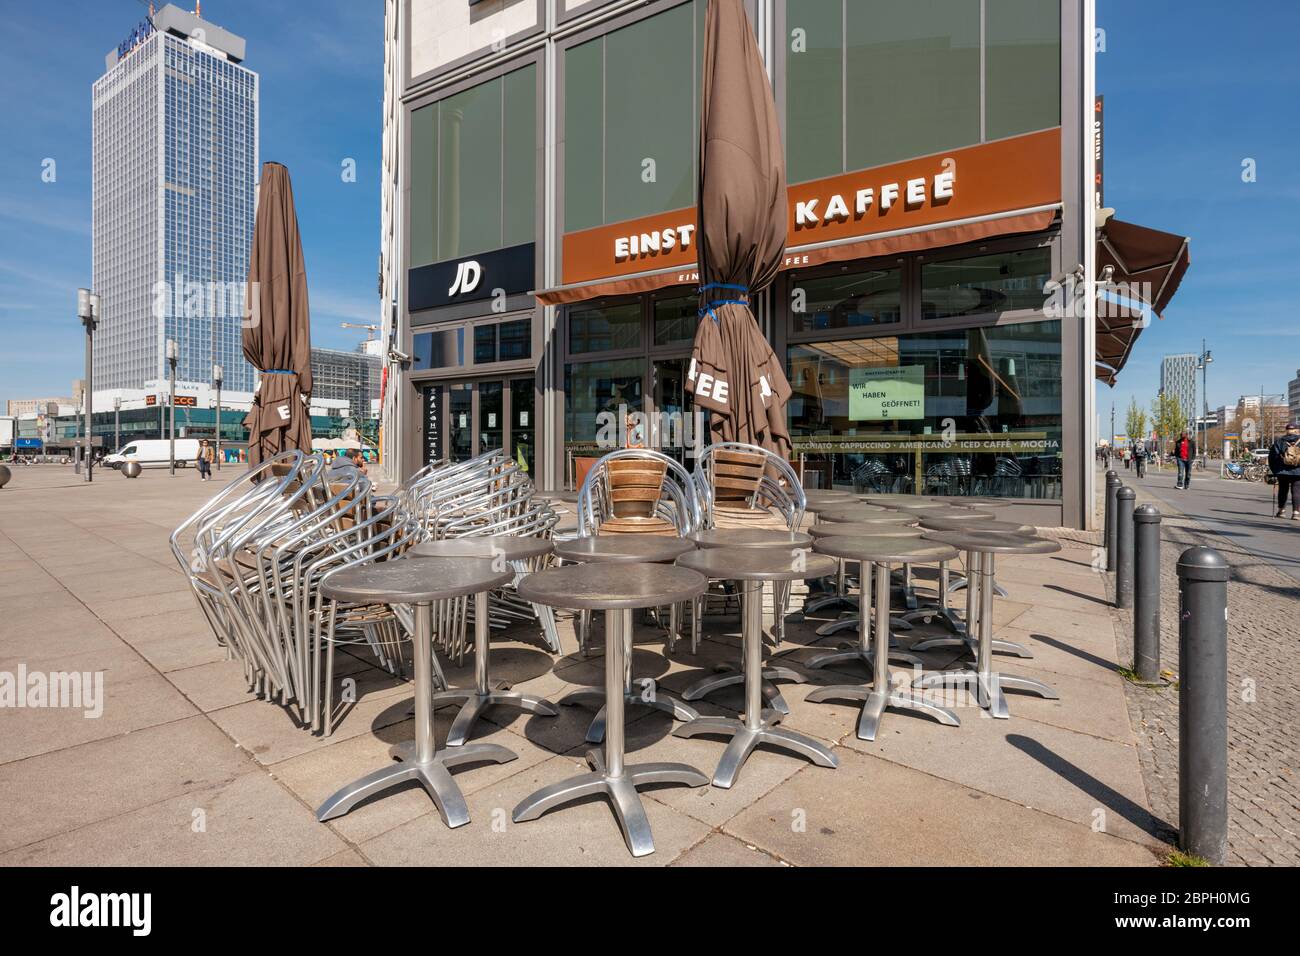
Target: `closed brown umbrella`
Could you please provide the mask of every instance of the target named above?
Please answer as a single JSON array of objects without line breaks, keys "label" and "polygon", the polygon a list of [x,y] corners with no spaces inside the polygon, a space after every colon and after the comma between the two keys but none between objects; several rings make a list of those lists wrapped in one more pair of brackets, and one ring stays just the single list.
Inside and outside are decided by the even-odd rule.
[{"label": "closed brown umbrella", "polygon": [[307,281],[289,174],[285,166],[268,161],[263,167],[249,266],[246,305],[250,314],[241,338],[245,357],[262,373],[260,384],[244,423],[249,432],[249,460],[250,468],[282,451],[296,448],[311,453],[311,431],[308,400],[312,390],[311,349]]},{"label": "closed brown umbrella", "polygon": [[686,388],[693,393],[697,405],[712,412],[711,425],[714,441],[747,441],[788,457],[791,447],[786,420],[786,405],[791,393],[782,362],[777,358],[755,320],[748,303],[773,281],[785,252],[787,197],[784,155],[768,78],[741,0],[710,0],[706,16],[698,203],[698,235],[701,321],[698,326]]}]

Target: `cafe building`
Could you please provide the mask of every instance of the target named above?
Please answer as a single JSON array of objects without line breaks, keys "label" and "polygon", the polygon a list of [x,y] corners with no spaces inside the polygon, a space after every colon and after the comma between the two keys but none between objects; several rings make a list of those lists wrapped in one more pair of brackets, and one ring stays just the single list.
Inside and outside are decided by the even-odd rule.
[{"label": "cafe building", "polygon": [[[1078,0],[750,0],[746,5],[771,77],[786,150],[789,188],[787,253],[778,279],[752,305],[794,389],[787,413],[795,463],[808,487],[855,487],[882,492],[994,495],[1016,500],[1014,513],[1039,525],[1085,527],[1091,522],[1094,377],[1117,373],[1137,331],[1116,320],[1106,330],[1124,340],[1123,356],[1099,347],[1095,314],[1098,201],[1095,172],[1092,2]],[[402,479],[428,462],[507,448],[544,488],[571,484],[577,459],[608,448],[608,424],[638,411],[651,423],[649,443],[681,456],[698,430],[686,384],[698,311],[695,234],[703,0],[388,0],[386,21],[385,180],[381,283],[391,364],[385,392],[385,455],[391,478]]]}]

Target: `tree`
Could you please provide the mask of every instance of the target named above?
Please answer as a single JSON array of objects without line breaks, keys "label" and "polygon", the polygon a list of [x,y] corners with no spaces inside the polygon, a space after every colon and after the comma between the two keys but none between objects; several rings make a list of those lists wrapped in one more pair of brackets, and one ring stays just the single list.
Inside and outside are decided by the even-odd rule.
[{"label": "tree", "polygon": [[1152,403],[1152,416],[1154,429],[1161,442],[1162,452],[1167,449],[1169,443],[1186,429],[1187,420],[1176,396],[1160,393]]},{"label": "tree", "polygon": [[1135,398],[1132,398],[1126,415],[1126,432],[1130,446],[1135,446],[1144,441],[1146,437],[1146,429],[1147,417],[1145,412],[1138,404]]}]

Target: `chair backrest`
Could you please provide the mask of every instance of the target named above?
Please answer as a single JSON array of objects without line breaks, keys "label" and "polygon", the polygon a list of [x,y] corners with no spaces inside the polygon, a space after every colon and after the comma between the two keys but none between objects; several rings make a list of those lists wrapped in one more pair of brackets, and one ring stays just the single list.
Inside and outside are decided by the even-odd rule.
[{"label": "chair backrest", "polygon": [[579,491],[577,508],[580,534],[587,535],[610,531],[627,531],[684,535],[700,528],[701,512],[694,481],[684,467],[673,458],[651,449],[619,449],[604,456],[590,469]]},{"label": "chair backrest", "polygon": [[806,496],[796,473],[784,458],[758,446],[736,442],[718,442],[706,447],[697,460],[693,479],[703,514],[704,527],[715,528],[721,511],[749,511],[760,517],[765,513],[778,516],[790,530],[799,530],[806,508]]}]

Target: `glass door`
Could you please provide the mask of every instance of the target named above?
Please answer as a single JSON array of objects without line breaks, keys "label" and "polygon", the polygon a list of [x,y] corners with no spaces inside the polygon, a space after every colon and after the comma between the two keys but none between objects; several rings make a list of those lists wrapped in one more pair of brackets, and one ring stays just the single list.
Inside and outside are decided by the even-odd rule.
[{"label": "glass door", "polygon": [[653,374],[652,445],[691,468],[686,455],[687,448],[707,443],[707,436],[698,435],[697,423],[694,419],[694,403],[685,389],[687,358],[657,359],[652,364]]},{"label": "glass door", "polygon": [[510,442],[516,459],[529,475],[535,477],[534,468],[535,463],[534,378],[513,379],[509,383],[510,418],[509,420]]},{"label": "glass door", "polygon": [[474,430],[471,423],[473,418],[473,385],[466,383],[453,385],[449,388],[448,427],[448,457],[455,462],[467,460],[475,455],[474,442]]},{"label": "glass door", "polygon": [[503,411],[503,383],[499,381],[486,381],[477,383],[478,399],[478,447],[475,453],[481,454],[502,448],[505,430]]}]

